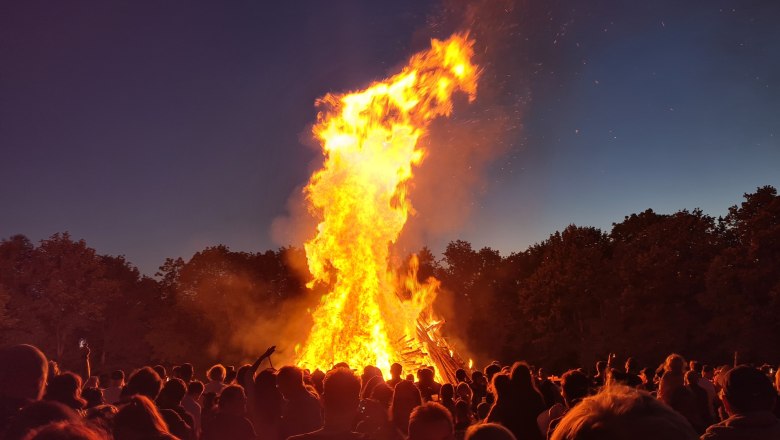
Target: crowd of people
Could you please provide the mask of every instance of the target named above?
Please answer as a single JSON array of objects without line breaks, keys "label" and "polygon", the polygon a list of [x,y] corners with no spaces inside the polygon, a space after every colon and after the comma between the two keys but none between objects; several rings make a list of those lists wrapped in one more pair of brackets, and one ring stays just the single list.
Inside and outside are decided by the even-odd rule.
[{"label": "crowd of people", "polygon": [[780,439],[780,373],[768,366],[708,366],[696,361],[687,362],[678,354],[669,355],[661,367],[643,368],[630,357],[619,367],[613,354],[597,364],[593,375],[583,369],[572,369],[558,377],[519,361],[507,367],[495,361],[481,370],[458,370],[452,382],[440,383],[434,366],[406,373],[400,364],[393,364],[387,373],[372,365],[356,370],[341,362],[328,371],[309,371],[293,366],[259,368],[275,352],[272,346],[253,363],[234,368],[216,364],[201,375],[189,364],[144,366],[127,375],[122,370],[92,375],[88,349],[84,350],[83,367],[77,372],[63,371],[33,345],[16,345],[0,349],[0,438],[7,440],[251,440],[439,440],[706,439]]}]

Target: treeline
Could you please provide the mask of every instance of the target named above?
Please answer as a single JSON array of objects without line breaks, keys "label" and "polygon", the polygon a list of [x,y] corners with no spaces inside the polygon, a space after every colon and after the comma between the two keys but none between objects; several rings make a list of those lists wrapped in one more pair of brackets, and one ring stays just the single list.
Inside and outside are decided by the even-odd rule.
[{"label": "treeline", "polygon": [[[492,248],[475,249],[466,241],[452,241],[438,260],[427,248],[421,249],[419,278],[434,276],[441,280],[444,291],[437,300],[436,308],[446,320],[444,334],[467,348],[477,361],[525,359],[553,369],[590,364],[610,352],[633,356],[646,365],[654,364],[671,351],[714,362],[729,362],[736,350],[744,361],[780,363],[780,200],[774,187],[765,186],[748,195],[723,218],[714,218],[696,210],[663,215],[650,210],[629,216],[606,232],[596,228],[571,226],[524,251],[502,256]],[[282,340],[291,340],[304,333],[309,322],[305,309],[314,305],[320,292],[308,293],[300,270],[306,258],[300,249],[287,248],[259,253],[234,252],[223,246],[209,247],[189,259],[167,259],[154,278],[144,276],[123,257],[104,256],[66,234],[56,234],[36,245],[20,234],[0,241],[0,342],[31,342],[67,365],[75,360],[79,338],[88,339],[95,363],[107,368],[162,362],[191,362],[203,367],[217,360],[237,363]]]}]

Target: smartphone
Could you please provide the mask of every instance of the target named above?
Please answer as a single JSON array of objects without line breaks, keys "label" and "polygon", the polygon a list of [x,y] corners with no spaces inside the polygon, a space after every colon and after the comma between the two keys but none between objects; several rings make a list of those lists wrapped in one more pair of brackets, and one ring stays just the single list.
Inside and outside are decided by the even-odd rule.
[{"label": "smartphone", "polygon": [[80,349],[83,349],[86,345],[86,339],[84,338],[80,338],[78,344]]}]

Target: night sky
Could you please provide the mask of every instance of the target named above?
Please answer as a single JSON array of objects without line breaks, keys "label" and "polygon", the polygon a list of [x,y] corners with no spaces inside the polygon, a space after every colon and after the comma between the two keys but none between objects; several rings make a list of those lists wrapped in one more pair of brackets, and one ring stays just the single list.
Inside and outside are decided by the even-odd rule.
[{"label": "night sky", "polygon": [[[356,90],[391,73],[432,37],[445,37],[465,20],[466,1],[313,1],[305,2],[84,1],[4,2],[0,5],[0,238],[22,233],[36,241],[65,230],[105,254],[122,254],[150,276],[166,257],[186,257],[208,245],[225,244],[236,250],[259,251],[285,244],[271,232],[275,219],[287,215],[290,198],[306,181],[320,154],[306,135],[316,116],[313,100],[330,91]],[[446,231],[427,231],[423,240],[439,252],[450,239],[467,239],[476,247],[491,246],[505,254],[523,249],[571,223],[608,228],[628,214],[650,208],[662,213],[699,207],[715,217],[760,185],[780,186],[780,1],[703,1],[501,1],[503,13],[471,8],[485,91],[463,115],[470,124],[492,125],[478,115],[504,113],[504,127],[489,140],[501,145],[475,164],[479,178],[469,180],[468,214]],[[457,132],[458,116],[436,128],[440,133]],[[458,167],[440,189],[458,182]]]}]

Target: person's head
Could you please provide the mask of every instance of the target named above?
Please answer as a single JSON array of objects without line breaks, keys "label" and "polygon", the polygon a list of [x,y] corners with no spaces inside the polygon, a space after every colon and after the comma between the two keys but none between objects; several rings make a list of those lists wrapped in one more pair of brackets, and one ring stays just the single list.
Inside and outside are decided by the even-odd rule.
[{"label": "person's head", "polygon": [[390,406],[392,401],[393,395],[393,390],[390,386],[383,382],[378,384],[374,388],[371,393],[370,398],[378,402],[387,410]]},{"label": "person's head", "polygon": [[114,370],[110,375],[110,386],[115,387],[120,387],[124,386],[125,376],[125,374],[123,370]]},{"label": "person's head", "polygon": [[494,374],[491,384],[491,390],[496,400],[504,400],[508,399],[511,394],[511,383],[510,376],[506,374]]},{"label": "person's head", "polygon": [[435,373],[433,369],[429,367],[423,367],[418,372],[418,379],[420,383],[426,385],[432,385],[435,381]]},{"label": "person's head", "polygon": [[469,402],[464,400],[458,400],[455,404],[455,409],[454,414],[456,422],[462,423],[466,422],[470,423],[472,419],[471,411]]},{"label": "person's head", "polygon": [[403,372],[403,370],[402,366],[398,363],[393,363],[390,367],[390,371],[392,379],[393,378],[400,378]]},{"label": "person's head", "polygon": [[638,363],[633,357],[629,357],[626,359],[625,366],[625,372],[631,374],[635,374],[638,370]]},{"label": "person's head", "polygon": [[55,422],[78,422],[80,419],[78,414],[71,408],[61,403],[53,401],[36,401],[26,406],[14,417],[10,420],[3,437],[6,440],[19,440],[24,438],[27,433],[36,429]]},{"label": "person's head", "polygon": [[751,412],[772,410],[776,397],[776,393],[768,377],[758,370],[746,365],[741,365],[727,372],[723,380],[724,385],[721,391],[721,395],[725,408],[729,415],[742,414]]},{"label": "person's head", "polygon": [[611,387],[606,387],[599,393],[583,400],[565,415],[552,435],[552,440],[583,440],[598,439],[621,440],[697,440],[698,436],[687,420],[681,415],[646,392],[619,385]]},{"label": "person's head", "polygon": [[225,367],[221,364],[216,364],[207,371],[207,375],[208,379],[214,382],[224,382],[226,375],[226,371]]},{"label": "person's head", "polygon": [[715,371],[713,367],[709,365],[703,365],[702,370],[702,377],[703,377],[711,381],[714,380]]},{"label": "person's head", "polygon": [[163,386],[158,396],[156,401],[159,408],[167,408],[172,409],[178,407],[187,392],[187,386],[182,379],[176,378],[172,378]]},{"label": "person's head", "polygon": [[642,380],[644,384],[653,384],[654,382],[655,374],[655,370],[650,367],[646,367],[642,369],[641,368],[639,376],[641,380]]},{"label": "person's head", "polygon": [[536,389],[532,373],[530,367],[524,362],[515,362],[511,370],[510,379],[512,386],[515,392],[526,393]]},{"label": "person's head", "polygon": [[277,385],[282,394],[287,398],[296,393],[306,389],[305,388],[303,378],[303,371],[299,368],[295,366],[285,366],[280,368],[277,374]]},{"label": "person's head", "polygon": [[360,380],[351,369],[339,368],[330,371],[326,374],[323,385],[323,394],[322,398],[324,411],[325,423],[350,424],[357,414],[358,405],[360,400]]},{"label": "person's head", "polygon": [[364,383],[361,395],[362,398],[369,398],[374,388],[379,384],[384,382],[382,376],[372,376],[368,381]]},{"label": "person's head", "polygon": [[0,397],[25,400],[40,400],[43,395],[48,376],[49,366],[46,358],[40,350],[31,345],[21,344],[0,349]]},{"label": "person's head", "polygon": [[501,371],[501,366],[497,363],[495,362],[485,367],[484,372],[486,378],[489,383],[492,381],[493,376]]},{"label": "person's head", "polygon": [[230,385],[220,392],[218,406],[220,411],[233,414],[243,414],[246,410],[246,406],[247,400],[243,388],[237,385]]},{"label": "person's head", "polygon": [[226,371],[225,376],[223,381],[227,384],[231,383],[236,379],[237,375],[237,371],[235,367],[231,365],[232,366],[226,366],[225,369]]},{"label": "person's head", "polygon": [[598,361],[596,364],[596,371],[598,376],[603,376],[607,367],[607,362],[603,361]]},{"label": "person's head", "polygon": [[147,366],[134,371],[129,378],[125,390],[127,395],[131,396],[135,394],[145,396],[151,400],[155,400],[159,394],[162,386],[162,380],[155,370]]},{"label": "person's head", "polygon": [[34,431],[30,432],[23,440],[107,440],[108,438],[104,433],[94,430],[80,422],[56,422]]},{"label": "person's head", "polygon": [[249,373],[251,369],[251,365],[247,364],[240,366],[236,374],[236,383],[243,386],[244,382],[242,381],[247,380],[251,382],[253,378],[251,377],[246,377],[248,373]]},{"label": "person's head", "polygon": [[474,370],[471,375],[471,379],[474,384],[484,386],[485,384],[485,378],[482,372],[478,370]]},{"label": "person's head", "polygon": [[43,399],[51,401],[57,401],[77,410],[84,408],[87,402],[81,397],[82,383],[81,378],[77,375],[71,372],[64,372],[50,380]]},{"label": "person's head", "polygon": [[683,357],[679,354],[673,353],[668,356],[665,361],[664,366],[664,371],[673,373],[678,374],[682,374],[684,370],[685,366],[685,361]]},{"label": "person's head", "polygon": [[695,360],[690,360],[689,363],[689,370],[694,371],[700,374],[702,370],[702,366],[700,362]]},{"label": "person's head", "polygon": [[115,440],[131,440],[154,439],[164,435],[169,435],[167,426],[157,409],[150,399],[142,395],[137,395],[130,398],[128,402],[120,408],[114,420],[114,434]]},{"label": "person's head", "polygon": [[465,440],[516,440],[514,435],[508,428],[496,423],[485,423],[470,426],[465,433]]},{"label": "person's head", "polygon": [[699,379],[701,378],[700,374],[696,371],[692,369],[686,372],[684,378],[684,385],[691,387],[698,387]]},{"label": "person's head", "polygon": [[414,408],[422,404],[422,400],[421,393],[415,384],[410,381],[402,381],[395,385],[390,412],[392,420],[396,427],[406,434],[408,428],[409,416]]},{"label": "person's head", "polygon": [[189,382],[187,389],[187,395],[196,401],[199,400],[205,388],[204,384],[200,381],[197,380]]},{"label": "person's head", "polygon": [[454,426],[451,414],[444,406],[434,402],[429,402],[415,408],[411,413],[409,418],[408,435],[408,440],[450,440],[454,439]]},{"label": "person's head", "polygon": [[458,399],[468,401],[466,402],[471,403],[473,395],[473,392],[471,388],[468,384],[464,382],[460,382],[455,389]]},{"label": "person's head", "polygon": [[440,398],[442,402],[452,401],[454,397],[455,390],[452,384],[446,383],[441,386],[440,391]]},{"label": "person's head", "polygon": [[167,372],[165,367],[161,365],[158,364],[153,367],[153,369],[164,382],[167,378]]},{"label": "person's head", "polygon": [[465,382],[469,379],[465,370],[461,368],[460,368],[458,370],[457,368],[455,375],[458,383],[459,382]]},{"label": "person's head", "polygon": [[105,403],[103,392],[100,388],[94,387],[84,388],[81,393],[81,397],[85,400],[86,403],[85,408],[91,408],[101,405]]},{"label": "person's head", "polygon": [[590,381],[585,374],[577,370],[569,370],[561,377],[561,393],[567,406],[571,408],[577,403],[589,395]]},{"label": "person's head", "polygon": [[180,378],[186,382],[184,383],[188,383],[193,380],[194,372],[194,368],[192,364],[188,363],[185,363],[180,366],[179,370]]}]

